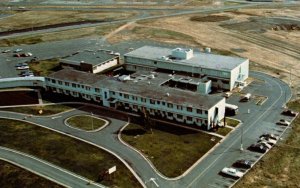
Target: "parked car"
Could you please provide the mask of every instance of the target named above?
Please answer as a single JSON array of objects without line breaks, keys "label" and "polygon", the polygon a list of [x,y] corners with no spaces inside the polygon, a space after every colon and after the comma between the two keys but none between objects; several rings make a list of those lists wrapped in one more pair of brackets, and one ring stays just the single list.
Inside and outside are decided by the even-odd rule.
[{"label": "parked car", "polygon": [[15,54],[16,53],[23,51],[23,49],[18,49],[14,50]]},{"label": "parked car", "polygon": [[241,97],[240,101],[245,102],[249,101],[252,95],[250,94],[252,93],[249,93],[245,94],[245,95]]},{"label": "parked car", "polygon": [[293,111],[288,109],[286,109],[281,113],[284,115],[290,116],[294,117],[298,115],[298,112]]},{"label": "parked car", "polygon": [[255,143],[257,144],[253,144],[248,148],[252,151],[255,151],[260,153],[264,153],[268,151],[268,148],[262,145],[263,144]]},{"label": "parked car", "polygon": [[26,63],[18,63],[16,66],[17,71],[18,70],[22,70],[29,69],[29,65]]},{"label": "parked car", "polygon": [[265,137],[261,137],[260,140],[260,141],[264,141],[269,144],[272,145],[276,144],[278,142],[276,140]]},{"label": "parked car", "polygon": [[32,71],[22,71],[20,75],[23,77],[33,77],[34,75]]},{"label": "parked car", "polygon": [[276,140],[277,141],[278,140],[278,136],[276,136],[273,134],[265,133],[261,135],[260,138],[264,138]]},{"label": "parked car", "polygon": [[280,119],[277,123],[278,125],[282,125],[286,126],[290,125],[290,122],[284,119]]},{"label": "parked car", "polygon": [[2,53],[7,53],[11,51],[12,50],[7,49],[7,50],[2,51]]},{"label": "parked car", "polygon": [[13,57],[21,57],[21,54],[17,54],[19,53],[15,54],[14,53]]},{"label": "parked car", "polygon": [[224,167],[221,172],[226,175],[227,175],[237,178],[241,178],[244,174],[243,172],[236,170],[238,169],[232,168]]},{"label": "parked car", "polygon": [[270,145],[266,140],[260,140],[256,143],[258,143],[268,148],[269,149],[273,148],[272,147],[271,143]]},{"label": "parked car", "polygon": [[231,92],[227,92],[222,95],[226,98],[228,98],[233,94]]},{"label": "parked car", "polygon": [[239,160],[237,161],[233,164],[234,167],[245,168],[247,169],[252,168],[253,164],[254,163],[248,160]]}]

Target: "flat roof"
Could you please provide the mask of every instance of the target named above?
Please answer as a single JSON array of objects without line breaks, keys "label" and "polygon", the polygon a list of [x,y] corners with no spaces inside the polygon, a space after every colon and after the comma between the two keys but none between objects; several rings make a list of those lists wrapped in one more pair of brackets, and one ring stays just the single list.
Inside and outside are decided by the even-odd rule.
[{"label": "flat roof", "polygon": [[81,61],[82,62],[94,65],[95,66],[112,59],[116,57],[117,57],[117,55],[108,53],[109,52],[103,51],[81,51],[73,54],[68,57],[67,57],[60,59],[67,63],[75,65],[80,65]]},{"label": "flat roof", "polygon": [[149,46],[144,46],[140,48],[139,48],[128,53],[124,54],[124,56],[134,57],[148,59],[172,63],[187,65],[211,69],[224,70],[228,71],[233,69],[244,62],[248,60],[244,58],[227,56],[201,52],[193,52],[194,56],[192,58],[188,59],[178,60],[179,59],[173,60],[165,60],[161,58],[164,56],[166,57],[171,56],[172,52],[173,49],[161,47]]},{"label": "flat roof", "polygon": [[161,77],[150,78],[150,73],[149,75],[143,74],[143,79],[136,79],[125,81],[120,81],[114,77],[110,77],[103,75],[98,75],[90,73],[80,71],[72,69],[63,69],[48,76],[48,77],[65,81],[75,82],[81,84],[89,85],[93,87],[100,88],[106,88],[112,91],[121,92],[148,98],[165,101],[171,103],[194,107],[194,108],[209,109],[218,103],[224,97],[216,96],[202,95],[198,93],[190,91],[173,88],[165,87],[160,85],[163,80],[168,77],[165,74]]}]

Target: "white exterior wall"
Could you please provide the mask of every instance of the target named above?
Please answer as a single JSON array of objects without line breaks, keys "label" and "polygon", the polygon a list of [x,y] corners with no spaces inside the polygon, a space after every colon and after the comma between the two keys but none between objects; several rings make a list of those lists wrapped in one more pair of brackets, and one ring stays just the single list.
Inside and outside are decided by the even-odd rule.
[{"label": "white exterior wall", "polygon": [[[248,78],[249,74],[249,60],[247,60],[240,65],[231,71],[231,87],[230,91],[235,85],[237,80],[238,81],[244,81]],[[242,75],[244,76],[241,76]]]},{"label": "white exterior wall", "polygon": [[93,73],[98,73],[103,71],[114,66],[118,64],[118,63],[117,59],[113,59],[113,60],[108,61],[104,63],[100,64],[96,66],[93,66]]},{"label": "white exterior wall", "polygon": [[197,88],[197,92],[201,93],[202,94],[209,94],[211,92],[211,88],[212,84],[211,80],[208,80],[208,81],[204,83],[200,83]]},{"label": "white exterior wall", "polygon": [[[218,110],[217,117],[218,117],[217,121],[221,121],[224,118],[225,114],[225,103],[226,101],[224,97],[221,101],[219,101],[216,105],[209,109],[208,114],[208,124],[209,126],[215,121],[214,116],[215,118],[216,108],[218,108]],[[208,127],[209,130],[212,127]]]},{"label": "white exterior wall", "polygon": [[45,78],[43,77],[15,77],[13,78],[4,78],[0,79],[0,88],[6,88],[23,87],[45,87]]}]

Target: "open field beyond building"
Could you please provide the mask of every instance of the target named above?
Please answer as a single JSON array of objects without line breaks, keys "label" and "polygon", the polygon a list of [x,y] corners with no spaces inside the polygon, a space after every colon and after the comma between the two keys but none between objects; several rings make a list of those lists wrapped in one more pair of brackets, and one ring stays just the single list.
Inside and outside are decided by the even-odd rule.
[{"label": "open field beyond building", "polygon": [[[241,180],[235,187],[240,188],[251,187],[298,187],[300,183],[299,175],[300,173],[300,161],[299,157],[300,153],[300,149],[299,145],[300,141],[300,117],[297,117],[295,121],[293,121],[291,130],[290,135],[286,139],[279,143],[267,154],[263,157],[261,161],[257,163],[255,167],[245,176]],[[289,102],[288,106],[294,110],[300,111],[300,100]]]},{"label": "open field beyond building", "polygon": [[48,60],[44,60],[31,62],[29,65],[31,70],[33,71],[34,75],[39,76],[46,76],[60,69],[59,62],[59,60],[57,59],[50,59]]},{"label": "open field beyond building", "polygon": [[77,128],[82,130],[91,131],[99,129],[105,125],[107,123],[103,119],[92,117],[92,115],[86,116],[88,115],[83,115],[81,116],[74,116],[68,119],[67,122],[69,125],[70,126]]},{"label": "open field beyond building", "polygon": [[174,126],[163,124],[157,124],[152,128],[153,133],[150,131],[146,131],[141,125],[131,124],[126,127],[122,133],[122,139],[129,144],[143,153],[154,165],[161,173],[168,177],[176,177],[182,174],[216,144],[221,139],[216,137],[203,133]]},{"label": "open field beyond building", "polygon": [[23,187],[38,188],[42,187],[53,188],[61,188],[64,186],[61,186],[55,183],[41,177],[23,169],[19,167],[13,165],[7,162],[3,161],[0,160],[0,185],[13,188],[14,187]]},{"label": "open field beyond building", "polygon": [[[4,119],[0,119],[0,140],[1,146],[7,147],[27,153],[50,162],[95,181],[97,181],[104,185],[112,187],[114,186],[121,187],[139,187],[140,185],[128,169],[116,158],[110,154],[100,149],[83,142],[77,140],[31,124],[19,121]],[[110,178],[104,175],[107,170],[113,166],[117,166],[118,171],[114,173],[114,177]]]}]

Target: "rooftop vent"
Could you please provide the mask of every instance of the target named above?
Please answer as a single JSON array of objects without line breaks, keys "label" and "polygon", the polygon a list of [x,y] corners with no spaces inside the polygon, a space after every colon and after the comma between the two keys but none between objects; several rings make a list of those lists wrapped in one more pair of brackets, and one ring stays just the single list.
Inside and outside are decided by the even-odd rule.
[{"label": "rooftop vent", "polygon": [[168,93],[166,93],[166,96],[169,97],[171,95]]}]

